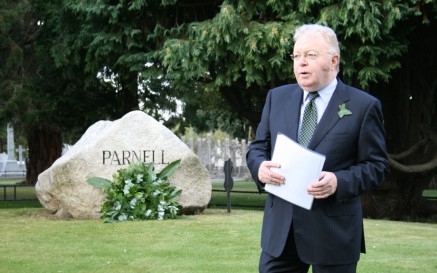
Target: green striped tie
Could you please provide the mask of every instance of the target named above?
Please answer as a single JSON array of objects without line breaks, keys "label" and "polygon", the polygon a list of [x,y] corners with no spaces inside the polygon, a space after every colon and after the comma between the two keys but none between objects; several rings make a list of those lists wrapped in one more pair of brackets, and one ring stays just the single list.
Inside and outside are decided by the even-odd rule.
[{"label": "green striped tie", "polygon": [[314,91],[316,92],[310,92],[308,95],[309,101],[306,106],[304,112],[299,138],[298,140],[300,144],[306,147],[307,147],[311,139],[317,125],[317,109],[314,100],[319,96],[318,92]]}]

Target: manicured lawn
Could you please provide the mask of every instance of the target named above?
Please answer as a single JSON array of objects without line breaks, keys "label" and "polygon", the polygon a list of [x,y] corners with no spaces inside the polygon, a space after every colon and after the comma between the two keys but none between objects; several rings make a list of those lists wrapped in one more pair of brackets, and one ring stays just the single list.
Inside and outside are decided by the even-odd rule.
[{"label": "manicured lawn", "polygon": [[423,192],[423,196],[430,199],[437,199],[437,190],[433,190],[429,189],[428,190],[424,190]]},{"label": "manicured lawn", "polygon": [[[235,273],[242,272],[257,272],[257,264],[260,250],[259,245],[262,217],[262,208],[266,195],[258,193],[254,182],[235,182],[232,191],[250,191],[255,193],[231,193],[232,209],[231,213],[225,212],[226,193],[213,191],[211,202],[212,206],[201,215],[191,216],[183,216],[176,220],[160,221],[128,222],[113,224],[105,224],[100,220],[58,220],[48,217],[38,200],[28,201],[0,201],[0,272],[151,272],[155,273],[166,272],[190,273],[225,272]],[[384,273],[437,272],[437,224],[429,224],[398,222],[366,219],[365,224],[367,250],[368,254],[362,256],[357,270],[361,273]],[[36,198],[33,187],[21,187],[19,197]],[[214,190],[224,190],[223,183],[216,182],[212,184]],[[436,192],[427,190],[424,195],[431,196]],[[12,188],[8,188],[7,196],[10,197]],[[241,206],[246,206],[242,211]]]},{"label": "manicured lawn", "polygon": [[[208,209],[201,215],[183,216],[176,220],[156,221],[128,222],[113,224],[105,224],[100,220],[56,220],[45,216],[44,209],[38,208],[0,209],[0,272],[141,272],[161,273],[176,272],[180,273],[257,272],[262,215],[261,211],[238,210],[234,209],[229,213],[222,209]],[[368,254],[362,256],[358,269],[359,273],[409,273],[414,272],[429,273],[437,271],[437,224],[410,223],[365,219],[365,225]]]},{"label": "manicured lawn", "polygon": [[182,217],[176,220],[158,221],[128,222],[113,224],[105,224],[99,220],[54,220],[39,216],[43,209],[9,209],[0,211],[0,230],[2,246],[0,250],[0,272],[151,272],[155,273],[180,272],[255,272],[258,255],[258,239],[260,231],[259,220],[261,216],[259,212],[240,211],[229,214],[221,210],[208,210],[202,215]]},{"label": "manicured lawn", "polygon": [[[36,199],[36,194],[35,190],[33,186],[20,186],[25,182],[22,180],[17,180],[19,179],[15,180],[0,180],[0,208],[4,206],[5,205],[1,203],[5,201],[6,200],[23,200]],[[7,185],[17,185],[16,187],[8,186],[4,186]]]}]

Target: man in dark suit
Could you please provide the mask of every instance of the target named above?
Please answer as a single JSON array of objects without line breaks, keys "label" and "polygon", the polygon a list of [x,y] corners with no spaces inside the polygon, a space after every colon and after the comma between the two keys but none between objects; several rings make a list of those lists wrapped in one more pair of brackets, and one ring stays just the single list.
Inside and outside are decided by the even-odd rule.
[{"label": "man in dark suit", "polygon": [[[275,145],[277,134],[282,133],[310,149],[326,156],[324,167],[318,181],[314,181],[306,191],[315,198],[311,210],[302,208],[271,194],[267,196],[264,214],[261,243],[262,250],[259,267],[259,272],[308,272],[310,264],[314,273],[355,273],[360,252],[365,252],[364,235],[360,194],[375,188],[387,175],[389,170],[385,142],[382,111],[380,101],[365,92],[344,84],[337,77],[340,59],[340,51],[336,35],[331,28],[319,25],[304,25],[296,29],[292,56],[297,83],[278,87],[269,91],[255,139],[250,145],[247,155],[247,164],[255,181],[260,189],[267,184],[279,185],[283,183],[292,183],[270,169],[280,167],[280,163],[270,161]],[[306,142],[301,131],[308,132],[305,109],[308,105],[312,110],[315,129]]]}]

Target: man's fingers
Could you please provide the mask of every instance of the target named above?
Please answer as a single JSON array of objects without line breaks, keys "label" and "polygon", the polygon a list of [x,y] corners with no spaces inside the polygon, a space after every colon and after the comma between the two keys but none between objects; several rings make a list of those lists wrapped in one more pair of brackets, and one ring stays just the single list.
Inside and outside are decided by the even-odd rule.
[{"label": "man's fingers", "polygon": [[271,168],[279,168],[281,164],[274,162],[268,161],[264,161],[261,165],[259,170],[259,174],[258,176],[261,182],[262,182],[266,184],[272,184],[279,185],[283,183],[284,178],[283,176],[278,174],[271,170]]},{"label": "man's fingers", "polygon": [[268,168],[275,167],[279,168],[280,166],[280,164],[275,162],[269,161],[268,162],[267,160],[266,165]]}]

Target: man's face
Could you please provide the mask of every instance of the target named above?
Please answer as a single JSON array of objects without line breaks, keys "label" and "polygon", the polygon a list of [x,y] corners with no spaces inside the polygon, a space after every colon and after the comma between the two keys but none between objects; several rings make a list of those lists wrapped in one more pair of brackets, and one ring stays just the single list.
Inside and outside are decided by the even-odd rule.
[{"label": "man's face", "polygon": [[319,90],[334,80],[337,74],[336,66],[339,60],[339,56],[329,53],[330,48],[327,42],[321,34],[308,34],[300,37],[296,42],[294,46],[293,55],[295,56],[294,63],[294,73],[298,83],[303,89],[310,92]]}]

